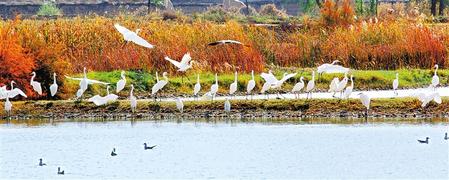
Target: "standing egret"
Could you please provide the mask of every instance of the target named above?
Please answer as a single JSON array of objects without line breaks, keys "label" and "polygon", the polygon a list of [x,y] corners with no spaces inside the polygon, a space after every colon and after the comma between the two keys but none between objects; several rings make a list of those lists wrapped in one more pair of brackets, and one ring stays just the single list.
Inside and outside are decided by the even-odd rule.
[{"label": "standing egret", "polygon": [[110,94],[109,90],[109,86],[107,86],[107,95],[103,97],[104,96],[96,95],[88,99],[88,102],[93,102],[95,105],[100,106],[106,104],[110,102],[116,101],[118,98],[118,96],[114,94]]},{"label": "standing egret", "polygon": [[137,29],[136,32],[131,31],[128,29],[116,23],[114,26],[123,36],[125,41],[130,41],[138,45],[148,48],[153,48],[154,46],[149,43],[144,39],[142,37],[138,36],[138,31],[139,33],[140,29]]},{"label": "standing egret", "polygon": [[164,80],[159,80],[152,88],[152,93],[151,93],[154,97],[155,101],[156,99],[156,93],[164,87],[168,82],[167,72],[164,72],[163,75]]},{"label": "standing egret", "polygon": [[337,91],[336,92],[339,82],[340,82],[338,77],[335,77],[331,82],[331,84],[330,84],[328,92],[332,92],[335,93],[331,96],[334,97],[335,97],[335,95]]},{"label": "standing egret", "polygon": [[224,107],[224,111],[229,113],[231,110],[231,105],[229,100],[228,99],[227,97],[225,100]]},{"label": "standing egret", "polygon": [[292,89],[292,91],[291,92],[295,94],[295,98],[297,99],[299,98],[299,94],[302,89],[304,88],[305,84],[303,80],[304,79],[301,75],[300,80],[300,82],[296,83]]},{"label": "standing egret", "polygon": [[210,94],[212,96],[212,100],[215,98],[216,94],[218,91],[219,86],[218,83],[218,77],[216,73],[215,75],[215,85],[214,83],[211,87]]},{"label": "standing egret", "polygon": [[345,99],[349,99],[349,98],[352,93],[354,87],[353,76],[352,74],[350,77],[351,85],[347,87],[346,88],[344,92],[344,97]]},{"label": "standing egret", "polygon": [[[293,77],[298,73],[287,74],[289,73],[284,73],[283,76],[283,78],[279,80],[276,79],[276,82],[269,88],[276,89],[280,89],[282,86],[284,82]],[[282,96],[278,90],[277,96],[278,94],[278,98],[280,96]]]},{"label": "standing egret", "polygon": [[436,88],[439,84],[439,78],[437,74],[438,67],[439,67],[437,63],[434,67],[435,68],[434,75],[432,78],[432,82],[431,86],[435,89],[433,90],[436,90]]},{"label": "standing egret", "polygon": [[86,71],[86,67],[84,67],[83,70],[83,79],[81,80],[79,85],[81,90],[82,90],[81,92],[81,96],[84,92],[85,91],[86,91],[88,87],[88,80]]},{"label": "standing egret", "polygon": [[[274,85],[277,81],[276,77],[273,75],[271,70],[269,70],[268,73],[261,73],[261,75],[260,75],[265,81],[265,82],[262,87],[261,92],[263,94],[270,89],[272,85]],[[267,99],[269,99],[269,95],[267,92]]]},{"label": "standing egret", "polygon": [[7,114],[9,117],[11,114],[12,108],[12,104],[9,100],[9,97],[7,93],[6,96],[5,107],[4,107]]},{"label": "standing egret", "polygon": [[122,90],[123,90],[126,84],[126,82],[125,71],[122,71],[121,74],[121,80],[119,80],[116,84],[116,93],[118,93]]},{"label": "standing egret", "polygon": [[248,80],[247,89],[247,95],[250,94],[252,100],[252,91],[255,87],[256,83],[255,85],[254,75],[254,71],[252,69],[251,74],[252,79],[249,81]]},{"label": "standing egret", "polygon": [[345,73],[343,80],[339,82],[335,91],[337,94],[339,91],[340,95],[340,98],[342,98],[343,92],[347,84],[348,80],[347,73]]},{"label": "standing egret", "polygon": [[191,53],[186,53],[182,58],[180,62],[177,61],[169,58],[167,55],[164,59],[170,62],[175,66],[179,69],[176,71],[185,72],[189,69],[192,68],[192,63],[194,62],[191,57],[190,54]]},{"label": "standing egret", "polygon": [[368,115],[368,111],[370,107],[370,100],[371,100],[369,96],[363,93],[359,93],[360,99],[362,104],[366,107],[365,116],[367,119]]},{"label": "standing egret", "polygon": [[50,87],[51,96],[55,96],[56,92],[57,94],[58,87],[56,79],[56,73],[53,73],[53,81],[54,79],[53,83]]},{"label": "standing egret", "polygon": [[195,85],[194,86],[194,91],[193,93],[195,98],[197,98],[199,94],[197,93],[199,93],[201,89],[200,78],[198,73],[197,75],[197,81]]},{"label": "standing egret", "polygon": [[393,82],[393,84],[392,84],[395,95],[398,96],[397,87],[398,89],[399,83],[399,77],[398,79],[399,74],[397,73],[396,72],[396,77]]},{"label": "standing egret", "polygon": [[237,84],[238,86],[237,81],[237,72],[235,72],[234,82],[232,83],[231,83],[230,87],[229,94],[232,95],[237,91]]},{"label": "standing egret", "polygon": [[312,91],[314,90],[315,86],[315,71],[313,71],[312,74],[312,79],[310,80],[309,81],[306,88],[307,96],[306,100],[307,99],[309,99],[309,94],[311,99],[312,97]]},{"label": "standing egret", "polygon": [[134,87],[131,83],[130,97],[129,95],[129,97],[131,110],[132,112],[136,112],[137,104],[137,98],[133,95]]},{"label": "standing egret", "polygon": [[36,73],[34,72],[32,72],[32,76],[30,82],[31,86],[32,86],[34,91],[35,91],[40,95],[42,95],[42,88],[40,83],[36,81],[34,81],[35,76],[36,78]]},{"label": "standing egret", "polygon": [[18,95],[20,95],[26,98],[27,96],[23,91],[17,88],[14,88],[15,81],[11,81],[11,88],[10,90],[6,90],[5,91],[6,87],[5,88],[3,92],[4,93],[0,93],[0,99],[6,99],[6,97],[13,98],[14,98]]},{"label": "standing egret", "polygon": [[183,102],[181,98],[177,97],[176,100],[176,106],[178,110],[182,113],[183,113],[183,110],[184,106]]}]

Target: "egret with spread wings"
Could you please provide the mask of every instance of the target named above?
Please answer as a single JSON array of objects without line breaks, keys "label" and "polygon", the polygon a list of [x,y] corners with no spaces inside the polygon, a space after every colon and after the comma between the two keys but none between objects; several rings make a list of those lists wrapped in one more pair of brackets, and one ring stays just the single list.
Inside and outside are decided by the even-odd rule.
[{"label": "egret with spread wings", "polygon": [[139,36],[138,35],[138,31],[139,33],[140,29],[137,29],[136,32],[134,32],[118,24],[115,24],[114,26],[123,36],[125,41],[130,41],[138,45],[148,48],[154,48],[154,46],[146,41],[146,40]]}]

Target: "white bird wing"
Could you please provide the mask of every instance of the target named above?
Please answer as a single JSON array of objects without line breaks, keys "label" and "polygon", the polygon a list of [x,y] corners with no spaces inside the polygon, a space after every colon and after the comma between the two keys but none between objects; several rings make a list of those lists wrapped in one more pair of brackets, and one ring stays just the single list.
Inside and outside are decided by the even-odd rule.
[{"label": "white bird wing", "polygon": [[284,82],[293,77],[296,76],[297,73],[291,73],[293,74],[288,74],[281,79],[281,80],[279,81]]},{"label": "white bird wing", "polygon": [[18,95],[20,95],[26,98],[27,96],[23,91],[17,88],[15,88],[8,93],[9,97],[9,98],[13,98]]},{"label": "white bird wing", "polygon": [[182,67],[181,66],[182,61],[181,63],[166,56],[165,59],[166,60],[170,62],[175,66],[178,68]]},{"label": "white bird wing", "polygon": [[247,91],[248,93],[252,91],[254,89],[255,85],[255,81],[254,80],[250,80],[248,83],[247,87]]},{"label": "white bird wing", "polygon": [[322,72],[323,74],[324,70],[331,64],[326,64],[328,63],[321,65],[317,68],[317,73],[321,74]]},{"label": "white bird wing", "polygon": [[345,73],[349,72],[349,68],[346,68],[339,65],[328,65],[325,69],[324,67],[324,72],[327,73]]},{"label": "white bird wing", "polygon": [[117,23],[115,24],[114,25],[114,26],[117,30],[118,31],[124,36],[131,33],[133,32],[128,29],[122,26]]},{"label": "white bird wing", "polygon": [[441,97],[439,93],[434,93],[433,95],[433,99],[436,103],[441,104],[442,102],[442,101]]},{"label": "white bird wing", "polygon": [[107,94],[109,95],[105,96],[105,98],[108,102],[112,101],[116,101],[118,98],[118,96],[114,94]]},{"label": "white bird wing", "polygon": [[76,78],[65,75],[66,78],[73,80],[80,81],[84,79],[82,78]]},{"label": "white bird wing", "polygon": [[261,75],[260,75],[265,81],[270,83],[271,84],[276,83],[278,80],[277,79],[273,74],[269,73],[261,73]]},{"label": "white bird wing", "polygon": [[188,64],[191,60],[192,59],[190,55],[190,53],[186,53],[183,57],[180,63],[181,64]]},{"label": "white bird wing", "polygon": [[148,48],[154,48],[154,46],[146,41],[146,40],[134,33],[130,38],[131,41],[138,45]]},{"label": "white bird wing", "polygon": [[195,95],[200,91],[201,87],[202,86],[198,83],[196,83],[194,87],[194,93]]},{"label": "white bird wing", "polygon": [[111,83],[108,83],[96,80],[88,79],[87,78],[88,84],[99,84],[108,85]]}]

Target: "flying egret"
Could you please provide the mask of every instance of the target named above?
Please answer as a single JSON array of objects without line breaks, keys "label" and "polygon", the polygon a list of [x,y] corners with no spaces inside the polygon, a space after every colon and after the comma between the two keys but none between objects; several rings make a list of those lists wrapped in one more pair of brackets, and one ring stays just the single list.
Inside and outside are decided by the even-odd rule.
[{"label": "flying egret", "polygon": [[312,79],[308,81],[306,89],[307,97],[306,99],[309,99],[309,94],[311,99],[312,97],[312,91],[314,90],[315,86],[315,71],[312,71]]},{"label": "flying egret", "polygon": [[371,100],[369,96],[368,95],[363,93],[359,93],[360,99],[362,104],[366,107],[365,116],[366,117],[368,117],[368,111],[370,107],[370,100]]},{"label": "flying egret", "polygon": [[237,81],[237,72],[235,72],[234,82],[232,83],[231,83],[229,91],[229,94],[232,95],[237,91],[237,84],[238,86]]},{"label": "flying egret", "polygon": [[26,98],[27,96],[23,91],[17,88],[14,88],[15,81],[11,81],[11,88],[12,89],[8,90],[7,91],[5,86],[4,89],[3,93],[0,93],[0,99],[4,99],[7,98],[5,97],[14,98],[18,95],[20,95]]},{"label": "flying egret", "polygon": [[249,81],[248,80],[247,89],[247,95],[250,94],[252,100],[252,91],[255,87],[256,84],[254,78],[254,72],[252,69],[251,74],[252,79]]},{"label": "flying egret", "polygon": [[337,65],[335,64],[340,62],[339,60],[335,60],[330,64],[324,63],[326,64],[321,65],[317,68],[317,72],[319,75],[323,73],[347,73],[349,72],[349,68],[346,68],[340,65]]},{"label": "flying egret", "polygon": [[347,73],[345,73],[343,80],[339,82],[335,91],[336,93],[340,93],[340,98],[342,98],[343,92],[347,84],[348,80]]},{"label": "flying egret", "polygon": [[297,99],[299,98],[299,94],[302,89],[303,89],[305,85],[304,80],[303,82],[304,77],[301,76],[300,78],[300,82],[296,83],[292,89],[292,91],[291,92],[295,94],[295,98]]},{"label": "flying egret", "polygon": [[442,103],[442,101],[441,97],[438,92],[421,92],[413,96],[417,97],[422,104],[421,106],[423,107],[423,108],[427,106],[427,104],[431,102],[432,100],[437,103],[440,104]]},{"label": "flying egret", "polygon": [[132,112],[136,112],[137,104],[137,98],[133,95],[134,87],[131,83],[130,97],[129,95],[129,97],[131,110]]},{"label": "flying egret", "polygon": [[107,95],[103,97],[104,96],[96,95],[88,99],[88,102],[93,102],[95,105],[100,106],[106,104],[110,102],[116,101],[118,98],[118,96],[114,94],[110,94],[109,90],[109,86],[107,86]]},{"label": "flying egret", "polygon": [[197,81],[195,85],[194,86],[194,93],[193,91],[194,97],[198,97],[199,93],[198,95],[199,91],[200,93],[201,87],[199,74],[197,74]]},{"label": "flying egret", "polygon": [[437,74],[438,67],[439,67],[437,63],[434,67],[435,68],[434,75],[432,78],[432,82],[431,86],[435,89],[433,90],[436,90],[436,88],[439,84],[439,78]]},{"label": "flying egret", "polygon": [[349,99],[349,98],[352,93],[354,86],[353,77],[352,73],[350,77],[351,85],[347,87],[346,88],[344,92],[344,97],[345,99]]},{"label": "flying egret", "polygon": [[221,45],[228,44],[234,44],[243,45],[241,42],[233,40],[221,40],[213,42],[212,42],[207,45],[212,46]]},{"label": "flying egret", "polygon": [[36,73],[34,72],[32,72],[32,76],[30,81],[30,85],[32,86],[34,91],[35,91],[40,95],[42,95],[42,88],[40,83],[36,81],[34,81],[35,76],[36,78]]},{"label": "flying egret", "polygon": [[340,82],[338,77],[335,77],[331,82],[331,84],[330,84],[328,92],[332,92],[335,93],[331,96],[334,97],[335,97],[336,92],[339,82]]},{"label": "flying egret", "polygon": [[182,113],[183,113],[183,110],[184,106],[183,102],[181,98],[177,97],[175,103],[176,101],[176,106],[178,110]]},{"label": "flying egret", "polygon": [[[73,80],[80,81],[79,86],[80,86],[80,90],[77,93],[77,97],[81,97],[83,93],[87,90],[89,84],[96,84],[109,85],[109,83],[103,82],[96,80],[89,79],[87,78],[86,67],[84,67],[83,70],[83,78],[76,78],[68,76],[64,76],[67,78]],[[80,96],[79,94],[80,92]]]},{"label": "flying egret", "polygon": [[123,90],[126,84],[126,82],[125,71],[121,71],[121,80],[119,80],[116,84],[116,93],[118,93],[122,90]]},{"label": "flying egret", "polygon": [[144,39],[142,37],[138,36],[138,31],[139,33],[140,29],[137,29],[136,32],[131,31],[128,29],[116,23],[114,26],[123,36],[125,41],[130,41],[138,45],[148,48],[153,48],[154,46],[149,43]]},{"label": "flying egret", "polygon": [[55,93],[56,95],[58,89],[58,85],[56,79],[56,73],[53,73],[53,80],[54,80],[52,85],[50,87],[51,96],[55,96]]},{"label": "flying egret", "polygon": [[156,100],[156,93],[164,87],[168,82],[167,72],[164,72],[163,75],[164,80],[159,80],[152,88],[152,93],[150,93],[154,96],[154,100]]},{"label": "flying egret", "polygon": [[229,98],[226,98],[224,104],[224,111],[226,112],[230,112],[231,110],[231,105],[229,100],[227,99]]},{"label": "flying egret", "polygon": [[400,74],[396,73],[396,77],[393,82],[393,84],[392,84],[395,95],[398,96],[397,87],[398,89],[399,83],[399,75]]},{"label": "flying egret", "polygon": [[179,69],[177,71],[185,72],[189,69],[192,68],[193,61],[190,55],[190,53],[185,53],[180,62],[177,61],[169,58],[167,55],[164,59],[170,62]]},{"label": "flying egret", "polygon": [[5,107],[4,107],[7,114],[9,117],[11,114],[12,108],[12,104],[9,100],[9,96],[7,92],[6,96]]}]

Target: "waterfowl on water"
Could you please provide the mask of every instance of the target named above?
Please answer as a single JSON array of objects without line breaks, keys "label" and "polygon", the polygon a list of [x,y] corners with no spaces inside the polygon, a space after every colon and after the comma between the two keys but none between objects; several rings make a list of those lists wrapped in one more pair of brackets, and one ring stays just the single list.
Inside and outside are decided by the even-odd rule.
[{"label": "waterfowl on water", "polygon": [[151,146],[147,146],[146,142],[145,144],[144,142],[144,150],[152,149],[158,145]]},{"label": "waterfowl on water", "polygon": [[46,166],[45,162],[44,164],[41,157],[39,160],[39,166]]},{"label": "waterfowl on water", "polygon": [[420,143],[423,143],[428,144],[429,143],[429,139],[431,138],[427,137],[426,136],[426,140],[416,140]]},{"label": "waterfowl on water", "polygon": [[64,170],[62,171],[60,171],[60,167],[58,167],[58,171],[57,174],[62,175],[64,175]]},{"label": "waterfowl on water", "polygon": [[111,156],[116,156],[118,154],[115,152],[115,148],[114,147],[112,153],[111,151]]},{"label": "waterfowl on water", "polygon": [[446,132],[445,135],[444,139],[447,140],[449,139],[448,135],[447,134]]}]

